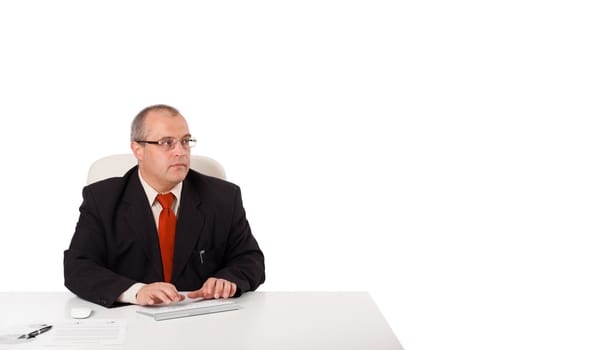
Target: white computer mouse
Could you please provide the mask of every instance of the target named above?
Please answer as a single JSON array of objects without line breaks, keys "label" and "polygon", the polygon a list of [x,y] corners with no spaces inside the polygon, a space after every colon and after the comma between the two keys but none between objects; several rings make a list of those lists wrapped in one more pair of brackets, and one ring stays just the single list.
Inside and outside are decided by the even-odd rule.
[{"label": "white computer mouse", "polygon": [[71,308],[70,313],[71,317],[77,319],[82,319],[86,318],[90,316],[92,312],[92,309],[88,307],[75,307]]}]

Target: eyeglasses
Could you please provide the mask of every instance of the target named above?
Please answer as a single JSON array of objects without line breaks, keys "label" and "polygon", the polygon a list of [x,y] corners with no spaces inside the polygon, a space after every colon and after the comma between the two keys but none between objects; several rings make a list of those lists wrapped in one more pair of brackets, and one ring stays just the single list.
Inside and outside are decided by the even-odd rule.
[{"label": "eyeglasses", "polygon": [[181,146],[186,149],[194,147],[196,143],[196,139],[185,137],[178,139],[168,137],[155,141],[137,140],[134,142],[140,143],[157,145],[167,151],[171,150],[175,148],[176,144],[180,142]]}]

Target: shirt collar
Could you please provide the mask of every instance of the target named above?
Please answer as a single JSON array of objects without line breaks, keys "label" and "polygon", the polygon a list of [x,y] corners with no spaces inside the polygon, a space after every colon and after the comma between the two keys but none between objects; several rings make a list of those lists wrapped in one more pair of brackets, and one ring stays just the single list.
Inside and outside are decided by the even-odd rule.
[{"label": "shirt collar", "polygon": [[[145,192],[149,202],[152,207],[156,202],[156,196],[161,193],[157,191],[150,185],[146,182],[142,176],[141,172],[138,168],[138,171],[140,182]],[[182,190],[182,186],[183,182],[181,181],[176,185],[169,191],[175,196],[176,200],[173,203],[172,208],[175,213],[177,208],[179,201],[180,203],[180,198]]]}]

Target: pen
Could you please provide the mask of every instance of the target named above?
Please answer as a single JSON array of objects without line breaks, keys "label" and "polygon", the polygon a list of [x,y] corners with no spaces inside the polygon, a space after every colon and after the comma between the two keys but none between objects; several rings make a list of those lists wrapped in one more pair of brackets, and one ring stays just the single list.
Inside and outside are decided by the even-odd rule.
[{"label": "pen", "polygon": [[26,339],[33,338],[45,332],[49,331],[52,327],[52,325],[47,325],[45,326],[40,328],[36,330],[26,334],[24,334],[18,337],[18,339]]}]

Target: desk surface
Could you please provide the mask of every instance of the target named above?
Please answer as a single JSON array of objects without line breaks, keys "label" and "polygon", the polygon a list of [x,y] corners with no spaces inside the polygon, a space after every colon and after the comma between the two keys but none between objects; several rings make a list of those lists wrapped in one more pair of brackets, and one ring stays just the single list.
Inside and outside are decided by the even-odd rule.
[{"label": "desk surface", "polygon": [[[33,322],[53,323],[71,319],[69,315],[70,308],[83,305],[92,307],[93,313],[90,319],[127,319],[127,334],[124,347],[113,346],[109,349],[183,349],[187,348],[226,349],[295,349],[299,350],[306,349],[384,349],[395,350],[403,348],[368,293],[364,292],[261,292],[247,293],[234,300],[242,306],[240,310],[161,321],[157,321],[137,313],[138,306],[132,305],[108,309],[82,300],[67,292],[1,292],[0,297],[0,309],[2,313],[0,329],[13,324],[29,324]],[[0,344],[0,349],[52,349],[44,346],[43,335],[29,343],[9,346]]]}]

